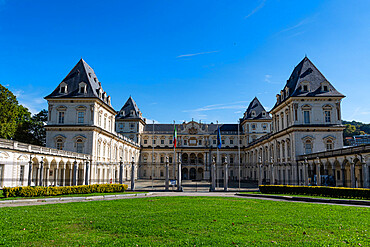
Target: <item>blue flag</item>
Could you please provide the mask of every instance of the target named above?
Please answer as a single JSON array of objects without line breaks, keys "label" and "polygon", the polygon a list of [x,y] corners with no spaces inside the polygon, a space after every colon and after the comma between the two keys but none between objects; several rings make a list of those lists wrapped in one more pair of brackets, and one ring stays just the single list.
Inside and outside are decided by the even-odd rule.
[{"label": "blue flag", "polygon": [[221,135],[219,126],[218,128],[217,137],[217,148],[219,148],[220,149],[222,145]]}]

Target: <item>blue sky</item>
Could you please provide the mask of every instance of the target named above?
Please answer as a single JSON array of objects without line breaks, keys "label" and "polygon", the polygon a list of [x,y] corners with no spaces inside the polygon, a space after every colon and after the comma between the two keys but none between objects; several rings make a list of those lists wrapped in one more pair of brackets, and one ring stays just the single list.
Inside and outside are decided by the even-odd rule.
[{"label": "blue sky", "polygon": [[268,0],[246,1],[198,1],[48,1],[0,0],[0,83],[10,88],[17,96],[20,102],[35,113],[48,106],[43,97],[53,91],[81,57],[94,69],[105,90],[111,96],[114,109],[119,110],[131,94],[146,118],[162,123],[195,119],[196,121],[234,123],[242,116],[250,101],[257,96],[266,108],[270,109],[275,102],[275,96],[284,86],[294,67],[307,55],[338,91],[347,96],[342,103],[342,119],[370,122],[369,85],[370,53],[370,1],[276,1]]}]

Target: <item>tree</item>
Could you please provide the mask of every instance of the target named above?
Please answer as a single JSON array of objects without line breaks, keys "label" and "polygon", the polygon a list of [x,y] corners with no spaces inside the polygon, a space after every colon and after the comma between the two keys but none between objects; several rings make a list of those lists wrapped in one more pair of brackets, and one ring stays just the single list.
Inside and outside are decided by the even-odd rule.
[{"label": "tree", "polygon": [[22,114],[19,119],[17,130],[15,133],[14,138],[15,140],[32,144],[45,146],[46,138],[46,132],[44,126],[47,120],[47,112],[45,109],[36,114],[31,117],[29,112]]},{"label": "tree", "polygon": [[2,138],[6,138],[8,139],[13,137],[16,131],[17,127],[17,121],[19,117],[19,107],[18,102],[14,94],[9,90],[5,87],[0,84],[0,137]]}]

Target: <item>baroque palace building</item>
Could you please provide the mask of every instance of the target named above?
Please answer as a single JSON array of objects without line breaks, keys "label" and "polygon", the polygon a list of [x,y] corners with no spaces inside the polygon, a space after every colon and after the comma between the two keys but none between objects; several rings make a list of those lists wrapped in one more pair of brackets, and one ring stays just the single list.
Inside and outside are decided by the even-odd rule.
[{"label": "baroque palace building", "polygon": [[[176,124],[163,124],[147,123],[131,95],[119,112],[111,106],[111,99],[103,89],[93,70],[82,58],[51,94],[47,96],[49,117],[46,127],[46,146],[53,150],[70,152],[56,158],[51,155],[43,155],[42,159],[47,165],[49,179],[44,185],[67,185],[72,184],[117,182],[120,175],[124,181],[131,179],[132,174],[139,179],[165,179],[166,164],[169,164],[170,178],[175,178],[180,174],[182,179],[202,180],[211,180],[211,165],[216,162],[216,179],[222,179],[225,175],[223,167],[226,163],[228,167],[227,177],[231,180],[256,181],[260,184],[310,184],[361,187],[369,187],[370,145],[358,151],[343,148],[343,127],[341,119],[341,101],[345,96],[338,92],[306,56],[294,69],[282,90],[276,96],[276,103],[268,113],[256,97],[251,101],[244,114],[235,124],[204,123],[193,121]],[[23,174],[31,170],[32,184],[38,184],[45,169],[40,169],[40,158],[42,154],[34,153],[32,165],[36,168],[23,169]],[[0,143],[0,179],[5,173],[5,152]],[[18,182],[21,168],[12,168],[6,173]],[[219,127],[221,135],[221,148],[217,150],[217,137]],[[174,150],[173,137],[175,126],[177,130],[177,146]],[[79,157],[78,166],[71,158],[75,153]],[[181,164],[181,174],[177,171],[178,164]],[[28,163],[23,160],[18,166]],[[130,166],[131,162],[135,162],[136,166]]]}]

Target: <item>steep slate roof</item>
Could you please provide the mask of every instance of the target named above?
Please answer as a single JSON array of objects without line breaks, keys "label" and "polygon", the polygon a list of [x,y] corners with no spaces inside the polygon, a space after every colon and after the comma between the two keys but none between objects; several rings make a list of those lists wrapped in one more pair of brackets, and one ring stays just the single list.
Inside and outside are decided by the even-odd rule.
[{"label": "steep slate roof", "polygon": [[136,103],[131,96],[129,98],[116,116],[116,119],[143,119],[140,111]]},{"label": "steep slate roof", "polygon": [[[168,133],[172,133],[174,129],[174,125],[172,124],[154,124],[154,129],[155,133],[161,132]],[[221,133],[227,131],[238,131],[238,124],[219,124],[220,129]],[[217,124],[207,124],[208,126],[208,134],[217,134]],[[146,124],[144,128],[144,131],[152,132],[153,130],[153,124]],[[184,129],[182,124],[176,124],[176,125],[178,132],[183,130]],[[205,129],[205,124],[201,124],[201,129]],[[241,127],[240,130],[241,132]]]},{"label": "steep slate roof", "polygon": [[[284,88],[284,92],[287,87],[289,89],[288,94],[285,99],[280,101],[280,103],[277,102],[273,108],[279,105],[283,102],[288,98],[297,96],[298,97],[325,97],[332,96],[345,97],[344,95],[337,91],[334,87],[306,56],[294,69],[291,75]],[[307,92],[303,91],[300,83],[305,81],[309,82],[310,90]],[[321,91],[321,83],[326,82],[328,86],[328,92]]]},{"label": "steep slate roof", "polygon": [[[264,108],[256,96],[251,102],[248,107],[245,113],[244,114],[244,118],[243,116],[242,120],[246,120],[263,119],[271,119],[271,118]],[[254,116],[256,117],[252,117],[252,111],[254,111],[256,115]],[[266,113],[264,117],[263,114],[264,111]]]},{"label": "steep slate roof", "polygon": [[[103,95],[104,91],[102,89],[101,84],[98,79],[93,69],[81,58],[81,59],[51,94],[45,97],[46,99],[49,98],[97,98],[101,99],[99,96],[98,90],[101,88]],[[86,93],[79,93],[79,82],[84,82],[87,84]],[[60,93],[60,85],[64,82],[67,86],[67,93]]]}]

